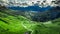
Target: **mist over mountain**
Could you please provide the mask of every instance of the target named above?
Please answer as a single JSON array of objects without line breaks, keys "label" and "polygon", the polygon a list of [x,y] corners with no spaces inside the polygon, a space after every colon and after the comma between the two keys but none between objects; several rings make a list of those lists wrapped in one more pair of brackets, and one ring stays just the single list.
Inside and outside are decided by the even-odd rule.
[{"label": "mist over mountain", "polygon": [[46,6],[44,7],[49,6],[59,6],[60,2],[59,4],[59,0],[0,0],[3,5],[7,7],[8,6],[9,7],[16,6],[14,7],[18,6],[21,7],[25,7],[37,5],[40,7]]}]

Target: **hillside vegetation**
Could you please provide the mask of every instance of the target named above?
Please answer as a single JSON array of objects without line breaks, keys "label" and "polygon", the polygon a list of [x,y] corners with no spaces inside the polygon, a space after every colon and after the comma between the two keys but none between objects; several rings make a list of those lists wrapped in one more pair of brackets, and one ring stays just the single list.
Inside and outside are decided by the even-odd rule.
[{"label": "hillside vegetation", "polygon": [[0,9],[0,34],[60,34],[60,18],[53,20],[45,22],[35,22],[28,19],[27,18],[20,15],[16,15],[12,14],[12,12],[16,12],[15,11],[7,9],[4,10],[3,8],[1,11]]}]

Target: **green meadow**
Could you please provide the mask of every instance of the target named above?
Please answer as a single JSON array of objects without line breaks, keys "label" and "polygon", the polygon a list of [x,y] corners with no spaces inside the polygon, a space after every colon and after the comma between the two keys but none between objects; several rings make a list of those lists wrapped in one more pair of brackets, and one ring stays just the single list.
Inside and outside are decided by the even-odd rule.
[{"label": "green meadow", "polygon": [[15,12],[13,10],[9,10],[5,9],[7,10],[0,10],[0,34],[60,34],[60,18],[54,19],[56,20],[52,20],[45,22],[38,22],[32,21],[25,17],[20,15],[12,15],[11,12]]}]

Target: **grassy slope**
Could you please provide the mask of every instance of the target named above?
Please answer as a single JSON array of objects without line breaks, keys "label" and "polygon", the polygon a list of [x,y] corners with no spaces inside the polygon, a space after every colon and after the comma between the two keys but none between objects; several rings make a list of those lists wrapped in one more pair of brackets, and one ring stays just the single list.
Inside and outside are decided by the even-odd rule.
[{"label": "grassy slope", "polygon": [[[18,16],[15,16],[8,14],[11,10],[7,10],[7,11],[5,10],[5,12],[4,11],[2,12],[1,10],[0,13],[1,16],[0,16],[0,34],[24,34],[25,32],[32,31],[32,34],[60,34],[59,32],[60,32],[60,25],[58,25],[56,24],[58,21],[56,20],[57,22],[53,24],[52,22],[55,22],[55,21],[52,21],[52,22],[50,21],[49,22],[51,22],[51,23],[46,22],[49,24],[43,24],[43,23],[33,22],[33,21],[28,20],[27,18],[24,17],[19,15]],[[8,11],[10,11],[8,12]],[[60,22],[59,22],[60,23]]]}]

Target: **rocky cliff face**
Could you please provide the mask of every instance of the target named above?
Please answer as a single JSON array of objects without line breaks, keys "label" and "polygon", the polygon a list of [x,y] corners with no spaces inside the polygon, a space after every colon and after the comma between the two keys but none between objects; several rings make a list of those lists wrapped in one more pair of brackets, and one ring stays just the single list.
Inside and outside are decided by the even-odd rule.
[{"label": "rocky cliff face", "polygon": [[37,12],[33,11],[32,12],[30,11],[25,12],[24,16],[32,20],[33,21],[39,21],[43,22],[56,19],[59,18],[60,18],[60,7],[56,7],[54,8],[53,8],[49,10],[42,12],[35,11]]}]

